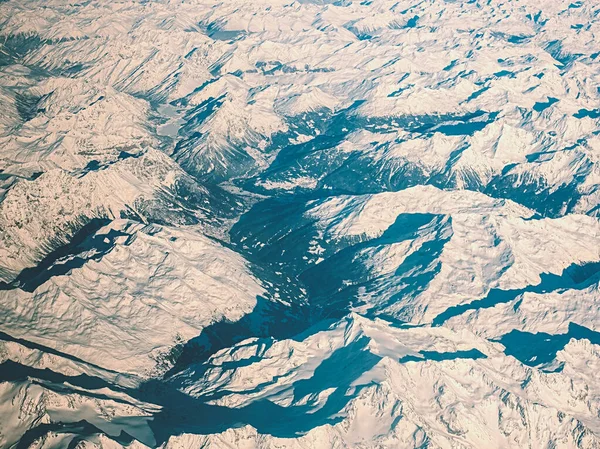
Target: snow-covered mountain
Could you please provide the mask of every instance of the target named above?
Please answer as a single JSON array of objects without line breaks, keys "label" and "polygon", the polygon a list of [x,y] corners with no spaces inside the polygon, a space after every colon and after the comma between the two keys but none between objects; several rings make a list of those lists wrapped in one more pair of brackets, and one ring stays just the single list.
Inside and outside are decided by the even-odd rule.
[{"label": "snow-covered mountain", "polygon": [[600,4],[591,0],[251,0],[84,0],[0,0],[0,448],[22,449],[379,448],[600,448],[600,112]]}]

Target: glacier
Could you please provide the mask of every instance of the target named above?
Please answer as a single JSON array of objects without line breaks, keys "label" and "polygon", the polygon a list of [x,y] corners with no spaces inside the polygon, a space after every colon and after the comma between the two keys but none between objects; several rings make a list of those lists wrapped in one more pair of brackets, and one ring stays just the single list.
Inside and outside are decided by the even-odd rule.
[{"label": "glacier", "polygon": [[0,0],[0,448],[15,449],[283,449],[365,449],[600,448],[600,12],[600,3],[590,0],[121,0]]}]

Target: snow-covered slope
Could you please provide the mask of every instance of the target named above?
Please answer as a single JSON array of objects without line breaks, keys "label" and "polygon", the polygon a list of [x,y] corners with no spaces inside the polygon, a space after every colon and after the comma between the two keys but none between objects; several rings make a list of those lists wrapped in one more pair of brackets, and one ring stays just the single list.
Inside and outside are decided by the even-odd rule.
[{"label": "snow-covered slope", "polygon": [[[268,342],[249,341],[214,356],[206,370],[200,371],[194,367],[172,379],[189,395],[207,400],[206,420],[196,425],[209,432],[227,424],[241,421],[248,426],[205,437],[186,435],[171,438],[166,447],[333,447],[549,447],[596,447],[600,441],[597,436],[598,391],[594,372],[600,362],[598,348],[586,341],[571,340],[557,355],[564,368],[562,372],[542,372],[522,365],[514,358],[503,354],[501,345],[479,338],[465,330],[454,332],[444,328],[395,328],[383,321],[373,321],[354,314],[299,341]],[[182,429],[194,429],[194,424],[182,420]],[[585,367],[578,362],[578,356],[584,356],[587,362]]]},{"label": "snow-covered slope", "polygon": [[143,375],[153,370],[158,362],[168,369],[174,355],[169,353],[173,347],[198,335],[205,326],[222,319],[235,320],[252,310],[262,289],[240,256],[195,232],[117,220],[95,231],[75,248],[28,276],[19,289],[2,291],[3,315],[1,319],[2,329],[13,337],[41,343],[108,369]]},{"label": "snow-covered slope", "polygon": [[599,272],[594,262],[600,261],[600,224],[596,218],[579,215],[571,215],[556,219],[532,217],[533,212],[510,201],[492,199],[480,193],[461,191],[442,191],[432,187],[414,187],[399,192],[357,196],[342,196],[309,202],[284,208],[265,202],[244,216],[233,229],[233,236],[249,253],[278,268],[295,270],[313,295],[326,309],[333,303],[371,309],[376,314],[390,314],[403,321],[430,322],[446,310],[487,297],[497,291],[537,290],[542,292],[572,285],[577,272],[586,272],[580,283]]},{"label": "snow-covered slope", "polygon": [[422,1],[402,0],[122,0],[116,1],[0,0],[0,448],[90,449],[297,448],[600,448],[600,237],[600,6],[593,0]]}]

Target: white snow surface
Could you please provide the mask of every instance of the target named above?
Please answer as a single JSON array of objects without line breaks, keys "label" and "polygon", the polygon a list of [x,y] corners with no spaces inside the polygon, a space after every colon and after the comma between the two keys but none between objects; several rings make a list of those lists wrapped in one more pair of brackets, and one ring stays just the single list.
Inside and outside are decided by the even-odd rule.
[{"label": "white snow surface", "polygon": [[[30,293],[23,291],[2,291],[2,329],[15,338],[23,338],[52,347],[107,369],[145,376],[170,368],[169,352],[174,346],[198,335],[207,325],[222,319],[237,320],[254,308],[256,297],[264,291],[258,281],[251,274],[245,261],[238,255],[196,232],[118,220],[96,232],[100,239],[112,232],[120,232],[112,249],[99,260],[90,259],[81,267],[70,270],[66,276],[54,276]],[[55,263],[69,263],[63,259]]]},{"label": "white snow surface", "polygon": [[600,6],[595,0],[185,0],[119,1],[0,0],[0,449],[196,449],[363,449],[600,448],[600,51]]}]

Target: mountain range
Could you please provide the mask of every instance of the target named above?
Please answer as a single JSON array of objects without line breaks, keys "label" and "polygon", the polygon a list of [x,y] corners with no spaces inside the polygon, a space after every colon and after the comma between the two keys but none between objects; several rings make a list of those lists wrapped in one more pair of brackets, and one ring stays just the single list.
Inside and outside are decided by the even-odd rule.
[{"label": "mountain range", "polygon": [[367,449],[600,448],[600,4],[592,0],[79,0],[0,0],[0,448],[15,449]]}]

